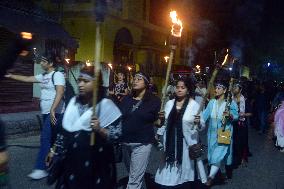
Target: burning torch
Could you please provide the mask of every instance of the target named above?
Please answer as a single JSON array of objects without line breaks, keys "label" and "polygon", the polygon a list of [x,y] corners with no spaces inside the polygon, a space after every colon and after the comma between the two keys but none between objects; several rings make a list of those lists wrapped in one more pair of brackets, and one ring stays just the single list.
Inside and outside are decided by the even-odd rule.
[{"label": "burning torch", "polygon": [[[226,63],[229,55],[229,49],[226,50],[226,55],[225,55],[222,63],[220,64],[218,64],[217,59],[216,61],[216,57],[214,61],[216,62],[216,66],[209,81],[206,93],[205,94],[202,98],[202,100],[199,108],[196,114],[196,115],[200,115],[201,111],[204,109],[205,103],[208,97],[210,92],[213,88],[214,86],[214,82],[219,71]],[[197,127],[196,125],[191,128],[193,129]]]},{"label": "burning torch", "polygon": [[[171,11],[170,14],[171,19],[173,24],[172,23],[171,32],[171,42],[170,46],[171,50],[170,53],[169,62],[167,68],[165,83],[162,94],[162,98],[161,107],[160,111],[163,111],[164,109],[166,98],[166,92],[169,80],[170,73],[173,61],[175,49],[176,49],[178,40],[181,36],[181,35],[183,28],[182,21],[179,19],[178,19],[176,11]],[[166,59],[166,63],[168,58]]]}]

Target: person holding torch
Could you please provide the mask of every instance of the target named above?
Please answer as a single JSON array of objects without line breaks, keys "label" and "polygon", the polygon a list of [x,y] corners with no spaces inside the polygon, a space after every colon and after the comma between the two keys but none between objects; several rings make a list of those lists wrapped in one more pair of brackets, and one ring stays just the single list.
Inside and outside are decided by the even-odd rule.
[{"label": "person holding torch", "polygon": [[[56,164],[56,159],[63,159],[58,165],[61,167],[58,176],[48,183],[53,184],[56,180],[55,189],[92,189],[96,188],[101,189],[114,189],[116,181],[114,158],[113,143],[118,140],[121,135],[121,113],[118,107],[110,100],[106,98],[106,88],[103,86],[102,77],[95,77],[94,66],[87,66],[81,70],[78,80],[79,94],[71,99],[67,107],[64,115],[62,124],[63,126],[62,132],[58,134],[55,144],[51,149],[46,161],[47,165],[52,168],[53,162]],[[95,115],[93,112],[93,85],[97,78],[98,80],[97,103],[95,109]],[[95,135],[95,144],[90,146],[90,137],[93,132]],[[48,178],[52,178],[56,173],[51,171]]]},{"label": "person holding torch", "polygon": [[190,188],[199,177],[202,183],[206,183],[207,178],[202,159],[198,158],[197,160],[192,159],[189,154],[189,146],[197,144],[199,140],[199,134],[197,130],[190,129],[197,124],[200,130],[205,128],[205,123],[203,120],[202,115],[198,114],[199,105],[193,98],[194,90],[194,86],[193,82],[189,80],[179,79],[175,87],[175,98],[166,103],[164,112],[160,112],[160,118],[164,126],[158,129],[158,135],[163,136],[164,146],[164,157],[156,173],[155,182],[160,185],[160,188],[167,188],[188,187]]},{"label": "person holding torch", "polygon": [[[232,121],[237,120],[238,118],[238,109],[237,105],[233,100],[230,104],[228,99],[225,98],[228,92],[228,88],[225,82],[220,81],[216,83],[215,90],[215,99],[210,100],[206,108],[203,112],[204,121],[208,121],[209,124],[207,136],[208,136],[208,162],[210,166],[210,170],[207,183],[205,183],[209,186],[213,185],[213,180],[218,172],[222,165],[228,165],[228,166],[232,164],[232,136],[233,130]],[[224,143],[219,140],[219,133],[220,129],[224,131],[230,132],[231,134],[227,136],[228,142]]]}]

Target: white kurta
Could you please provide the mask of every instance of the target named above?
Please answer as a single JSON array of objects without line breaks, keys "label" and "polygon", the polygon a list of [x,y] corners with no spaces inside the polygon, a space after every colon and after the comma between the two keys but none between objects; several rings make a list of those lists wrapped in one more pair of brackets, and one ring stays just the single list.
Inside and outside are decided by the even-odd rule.
[{"label": "white kurta", "polygon": [[[182,165],[170,165],[165,162],[161,162],[161,163],[156,173],[155,182],[161,185],[169,186],[173,186],[181,184],[190,181],[194,181],[194,161],[192,160],[190,161],[188,149],[189,145],[197,144],[198,140],[198,131],[192,129],[193,125],[194,118],[199,108],[199,104],[195,101],[192,98],[189,102],[184,114],[182,123],[184,139],[183,137],[183,150]],[[197,160],[197,170],[201,176],[201,180],[203,183],[207,181],[206,175],[203,164],[202,160]],[[171,100],[166,103],[165,110],[165,118],[167,119],[172,108],[174,104],[174,100]],[[164,141],[164,145],[165,147],[166,131],[165,126],[164,126],[158,130],[158,135],[163,135]],[[202,129],[206,126],[201,116],[201,127]]]}]

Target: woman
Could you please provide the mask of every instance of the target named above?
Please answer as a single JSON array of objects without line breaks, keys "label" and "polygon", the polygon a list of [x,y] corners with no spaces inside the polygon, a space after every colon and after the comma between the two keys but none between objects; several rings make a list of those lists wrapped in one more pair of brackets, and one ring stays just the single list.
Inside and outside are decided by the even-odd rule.
[{"label": "woman", "polygon": [[124,97],[128,94],[128,87],[126,82],[125,81],[125,74],[121,72],[120,71],[117,75],[117,77],[118,81],[116,82],[112,88],[112,90],[109,90],[109,94],[113,97],[115,103],[116,101],[117,105],[123,98]]},{"label": "woman", "polygon": [[[51,149],[54,153],[62,147],[66,152],[64,154],[65,158],[63,162],[62,172],[59,177],[56,185],[56,189],[76,189],[80,188],[85,189],[109,189],[114,188],[115,182],[115,170],[113,164],[113,149],[110,142],[117,139],[121,133],[120,120],[121,113],[112,101],[103,97],[104,93],[104,89],[101,87],[99,88],[98,103],[96,107],[96,114],[99,118],[92,117],[93,113],[92,103],[93,93],[93,85],[95,81],[94,72],[94,67],[86,67],[81,70],[78,80],[79,95],[71,99],[67,107],[63,120],[63,132],[58,136],[54,146],[58,149]],[[94,146],[90,146],[90,136],[93,129],[96,135]],[[51,157],[53,152],[50,153]]]},{"label": "woman", "polygon": [[148,76],[141,72],[135,74],[132,87],[132,94],[128,96],[124,97],[120,105],[121,110],[122,114],[122,131],[123,157],[125,165],[129,172],[129,178],[127,186],[127,189],[140,189],[142,186],[143,177],[145,173],[149,158],[151,150],[152,145],[155,141],[154,132],[154,123],[158,118],[158,112],[160,108],[160,102],[159,98],[155,96],[147,90],[150,80]]},{"label": "woman", "polygon": [[210,100],[206,108],[203,113],[204,121],[209,121],[208,136],[208,160],[210,167],[210,171],[206,185],[210,186],[213,184],[213,180],[218,171],[221,166],[221,164],[225,163],[225,165],[232,165],[232,142],[233,144],[232,138],[229,139],[231,140],[230,144],[222,144],[218,143],[218,131],[223,125],[222,121],[225,116],[226,121],[225,126],[225,130],[229,130],[232,137],[233,129],[231,122],[238,119],[237,105],[233,100],[230,105],[230,109],[227,113],[225,110],[227,103],[226,98],[225,100],[225,95],[227,91],[227,87],[225,83],[221,82],[216,84],[215,91],[215,99]]},{"label": "woman", "polygon": [[248,126],[246,120],[246,119],[252,115],[250,112],[250,107],[248,102],[245,98],[242,93],[242,88],[243,88],[242,84],[238,82],[238,83],[234,84],[233,91],[233,99],[236,103],[238,106],[238,110],[239,118],[238,120],[233,122],[233,130],[234,128],[233,139],[234,142],[233,147],[233,160],[234,168],[236,168],[240,165],[246,167],[248,162]]},{"label": "woman", "polygon": [[276,143],[277,144],[274,144],[280,148],[280,152],[284,152],[284,99],[282,99],[282,102],[280,108],[276,111],[274,119],[275,129],[274,133],[277,138]]},{"label": "woman", "polygon": [[[198,131],[194,128],[196,124],[198,124],[198,128],[203,129],[205,126],[203,119],[196,116],[200,105],[192,98],[194,87],[191,82],[180,79],[175,87],[175,98],[167,102],[165,108],[165,113],[160,115],[161,120],[164,116],[166,125],[158,130],[158,135],[163,135],[165,149],[165,160],[162,161],[156,173],[155,182],[159,184],[161,188],[168,188],[187,187],[193,184],[193,181],[198,177],[195,172],[195,161],[190,160],[188,148],[190,145],[197,144],[199,140]],[[199,175],[204,184],[207,180],[206,175],[202,160],[198,158],[197,164]]]}]

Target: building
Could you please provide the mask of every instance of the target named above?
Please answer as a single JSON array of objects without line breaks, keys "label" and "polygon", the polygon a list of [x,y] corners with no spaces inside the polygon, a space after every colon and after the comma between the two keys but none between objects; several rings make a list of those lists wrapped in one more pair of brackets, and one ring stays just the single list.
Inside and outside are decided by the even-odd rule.
[{"label": "building", "polygon": [[[105,13],[104,21],[101,24],[102,40],[101,61],[112,64],[115,69],[124,70],[129,75],[128,67],[132,68],[131,72],[139,70],[146,72],[155,77],[155,81],[161,85],[166,72],[166,65],[164,57],[169,55],[169,40],[171,25],[171,21],[169,17],[169,13],[172,7],[170,6],[176,1],[164,0],[106,0],[106,6],[98,9]],[[74,56],[74,61],[86,62],[87,61],[94,62],[96,27],[96,2],[93,0],[74,0],[67,3],[59,3],[62,1],[46,1],[41,5],[48,10],[51,15],[56,16],[61,20],[64,27],[69,33],[79,41],[79,48]],[[180,45],[176,52],[175,63],[187,64],[188,56],[189,53],[185,50],[189,42],[188,33],[185,28]]]},{"label": "building", "polygon": [[[104,15],[104,19],[101,23],[102,42],[101,57],[102,62],[110,63],[114,66],[114,71],[123,70],[127,75],[130,80],[132,72],[140,70],[145,72],[154,77],[155,82],[158,84],[160,91],[165,77],[167,66],[164,57],[169,55],[170,50],[169,45],[169,39],[172,22],[169,17],[169,11],[179,6],[173,4],[177,1],[165,0],[105,0],[106,4],[102,7],[96,6],[96,0],[72,0],[68,1],[50,0],[24,1],[13,0],[8,3],[16,3],[18,8],[11,6],[7,6],[17,11],[37,18],[32,27],[31,31],[41,34],[34,47],[40,52],[55,52],[63,59],[69,58],[71,62],[94,62],[96,27],[96,10],[100,10]],[[30,94],[25,97],[27,102],[22,102],[21,95],[17,95],[16,88],[6,94],[8,97],[11,92],[15,95],[9,99],[20,99],[11,106],[16,106],[15,110],[19,111],[19,102],[24,106],[37,98],[40,94],[39,86],[9,81],[5,81],[11,84],[10,86],[25,85],[26,89],[20,94]],[[188,64],[188,48],[190,41],[188,31],[184,28],[181,40],[175,54],[175,64]],[[21,73],[31,75],[36,74],[41,72],[40,65],[34,65],[30,58],[25,65],[16,64],[16,68],[24,66],[25,70],[17,70]],[[70,68],[76,77],[80,66]],[[76,82],[72,76],[68,76],[71,82],[76,87]],[[18,31],[20,26],[19,20],[14,25]],[[54,28],[44,32],[45,28],[49,28],[50,26],[54,26],[56,30]],[[39,18],[46,22],[36,23]],[[59,24],[65,29],[58,30]],[[129,67],[133,68],[130,70],[126,69]],[[26,108],[22,111],[28,111]]]},{"label": "building", "polygon": [[[4,0],[0,2],[0,27],[5,28],[15,33],[25,32],[29,32],[33,34],[34,41],[33,48],[40,53],[43,53],[47,51],[53,51],[59,55],[69,49],[75,51],[77,47],[77,43],[75,39],[70,36],[66,31],[39,6],[32,1],[26,0],[27,1],[13,0]],[[34,84],[19,82],[6,79],[0,81],[0,113],[16,112],[37,110],[39,109],[38,100],[39,95],[38,85]],[[28,57],[18,59],[15,64],[12,72],[25,75],[33,75],[41,72],[39,65],[34,64],[32,52]],[[5,31],[0,29],[0,44],[9,37]]]}]

